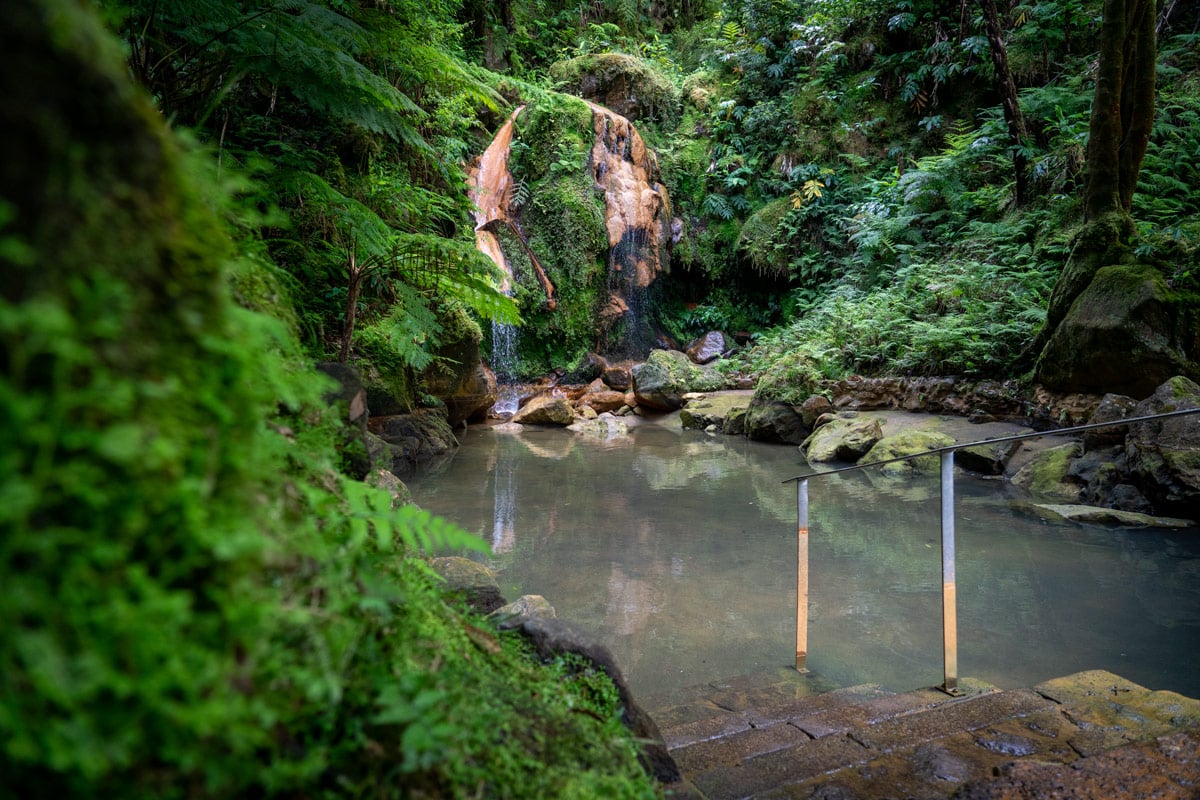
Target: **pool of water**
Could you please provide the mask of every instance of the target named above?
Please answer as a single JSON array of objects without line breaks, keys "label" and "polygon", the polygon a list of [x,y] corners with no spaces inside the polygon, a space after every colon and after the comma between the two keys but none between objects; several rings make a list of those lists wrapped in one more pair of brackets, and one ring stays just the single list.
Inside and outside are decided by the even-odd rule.
[{"label": "pool of water", "polygon": [[[486,538],[504,595],[543,594],[562,616],[594,632],[612,651],[636,693],[642,695],[793,664],[795,627],[795,490],[781,480],[809,470],[797,448],[687,430],[667,420],[633,428],[627,437],[604,440],[555,429],[509,433],[473,426],[453,457],[409,482],[416,503]],[[956,482],[959,673],[1011,689],[1084,669],[1104,668],[1151,688],[1200,695],[1200,530],[1152,531],[1045,523],[1023,512],[1005,483],[961,475]],[[810,482],[810,581],[809,668],[842,686],[874,681],[897,691],[938,684],[942,678],[939,495],[937,478],[901,479],[854,473]]]}]

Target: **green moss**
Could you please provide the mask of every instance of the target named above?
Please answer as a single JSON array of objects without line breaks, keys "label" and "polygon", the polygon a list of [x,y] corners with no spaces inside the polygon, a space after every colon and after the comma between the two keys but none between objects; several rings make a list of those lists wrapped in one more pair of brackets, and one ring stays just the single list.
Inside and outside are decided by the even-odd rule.
[{"label": "green moss", "polygon": [[751,265],[757,272],[765,274],[785,275],[789,272],[788,249],[775,246],[775,237],[781,222],[791,210],[792,206],[790,197],[781,197],[767,203],[750,216],[743,225],[737,241],[737,249],[747,257]]},{"label": "green moss", "polygon": [[792,405],[798,406],[811,396],[820,392],[821,375],[813,361],[805,355],[797,353],[788,353],[780,357],[770,366],[763,370],[755,388],[755,397],[769,401],[777,401]]},{"label": "green moss", "polygon": [[550,68],[550,77],[561,85],[565,91],[591,98],[614,109],[636,122],[653,122],[671,127],[678,121],[680,109],[679,91],[657,67],[642,59],[621,53],[608,52],[580,56],[553,64]]}]

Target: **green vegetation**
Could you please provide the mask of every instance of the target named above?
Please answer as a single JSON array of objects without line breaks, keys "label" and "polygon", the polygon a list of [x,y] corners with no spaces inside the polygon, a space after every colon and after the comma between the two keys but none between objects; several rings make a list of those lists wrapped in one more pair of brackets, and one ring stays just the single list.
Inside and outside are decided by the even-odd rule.
[{"label": "green vegetation", "polygon": [[[1194,3],[1125,2],[1141,24],[1102,32],[1100,0],[998,4],[1000,37],[988,38],[983,5],[923,0],[434,0],[98,0],[17,0],[0,37],[9,61],[0,124],[8,155],[0,169],[0,526],[0,772],[12,790],[67,795],[649,796],[653,791],[637,766],[607,682],[576,661],[538,665],[519,641],[444,600],[419,555],[433,546],[477,547],[476,539],[337,472],[343,435],[325,407],[312,360],[348,360],[402,408],[435,401],[420,381],[486,340],[488,321],[522,324],[519,375],[567,367],[604,341],[609,259],[603,204],[590,173],[592,114],[566,91],[622,96],[658,159],[678,223],[669,272],[649,296],[660,328],[681,341],[715,327],[748,335],[753,344],[724,368],[758,375],[761,398],[796,403],[827,379],[854,373],[1027,377],[1053,328],[1105,267],[1148,271],[1181,342],[1194,341],[1200,278],[1200,63]],[[522,228],[499,230],[517,274],[512,298],[501,294],[499,269],[475,249],[467,167],[518,103],[524,103],[510,160]],[[1097,131],[1097,115],[1120,110],[1121,98],[1094,91],[1122,42],[1144,42],[1158,29],[1157,64],[1139,61],[1123,127]],[[1023,124],[1014,126],[1009,93],[995,48],[1005,53]],[[1159,76],[1153,118],[1145,112],[1152,74]],[[551,304],[529,252],[556,289]],[[1100,149],[1115,172],[1095,178]]]},{"label": "green vegetation", "polygon": [[[0,767],[6,791],[16,795],[141,798],[306,796],[447,797],[652,797],[611,682],[591,664],[568,658],[542,665],[519,635],[497,633],[483,618],[448,603],[421,554],[437,548],[483,549],[478,539],[410,505],[394,509],[391,495],[334,471],[336,425],[320,395],[326,389],[282,321],[235,304],[228,285],[246,269],[229,217],[238,213],[212,184],[209,156],[185,151],[144,96],[130,85],[113,45],[82,7],[63,0],[12,4],[0,41],[14,62],[5,79],[4,144],[30,158],[8,161],[0,175],[0,254],[6,279],[0,293],[0,663]],[[262,299],[269,283],[236,282]]]}]

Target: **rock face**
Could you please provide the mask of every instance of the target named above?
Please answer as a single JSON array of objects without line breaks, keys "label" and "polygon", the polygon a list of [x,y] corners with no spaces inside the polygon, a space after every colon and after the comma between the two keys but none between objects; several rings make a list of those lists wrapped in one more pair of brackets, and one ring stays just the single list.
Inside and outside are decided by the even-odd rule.
[{"label": "rock face", "polygon": [[546,661],[564,654],[575,654],[590,661],[607,674],[618,690],[622,707],[622,721],[642,742],[639,760],[648,773],[663,783],[671,783],[681,779],[679,769],[670,755],[655,722],[635,701],[620,670],[608,649],[578,628],[558,618],[532,617],[523,620],[521,630],[532,642],[539,656]]},{"label": "rock face", "polygon": [[707,364],[721,357],[732,346],[732,341],[723,333],[719,331],[711,331],[688,344],[685,351],[690,360],[698,364]]},{"label": "rock face", "polygon": [[[955,444],[954,438],[942,433],[924,430],[908,430],[884,438],[874,445],[871,450],[858,462],[862,464],[893,459]],[[879,470],[886,475],[907,477],[917,474],[937,474],[940,469],[940,460],[935,454],[884,465]]]},{"label": "rock face", "polygon": [[515,413],[511,421],[525,425],[530,424],[556,425],[565,426],[572,424],[575,420],[575,414],[568,400],[564,397],[560,397],[548,394],[544,394],[533,398]]},{"label": "rock face", "polygon": [[1036,369],[1038,379],[1048,387],[1065,392],[1115,391],[1136,397],[1144,397],[1173,375],[1187,374],[1190,365],[1188,348],[1196,348],[1196,331],[1187,332],[1178,302],[1170,297],[1164,278],[1158,270],[1148,265],[1114,265],[1101,268],[1074,302],[1050,337],[1039,359]]},{"label": "rock face", "polygon": [[781,442],[800,445],[807,437],[810,430],[804,423],[801,414],[791,405],[781,401],[764,399],[756,394],[751,401],[745,415],[745,434],[753,440]]},{"label": "rock face", "polygon": [[[1123,395],[1109,393],[1103,396],[1089,423],[1099,423],[1119,420],[1133,416],[1137,403],[1136,399]],[[1115,426],[1084,432],[1083,437],[1084,449],[1089,452],[1105,447],[1109,447],[1123,443],[1128,432],[1128,426]]]},{"label": "rock face", "polygon": [[638,404],[657,410],[670,411],[680,408],[683,404],[683,395],[692,392],[700,392],[717,389],[724,380],[714,372],[698,367],[689,360],[686,355],[678,351],[654,350],[645,362],[634,367],[632,371],[634,388]]},{"label": "rock face", "polygon": [[367,430],[377,438],[373,440],[368,435],[368,446],[371,451],[374,466],[388,469],[402,479],[411,477],[417,469],[450,452],[458,443],[442,409],[421,409],[409,414],[370,418]]},{"label": "rock face", "polygon": [[801,446],[809,462],[855,462],[869,452],[876,443],[883,439],[883,433],[878,420],[835,418],[812,433]]},{"label": "rock face", "polygon": [[[1125,453],[1129,473],[1157,511],[1192,516],[1200,505],[1200,414],[1139,423],[1130,429],[1126,439]],[[1200,407],[1200,385],[1184,377],[1174,377],[1157,388],[1152,395],[1135,407],[1134,417]]]}]

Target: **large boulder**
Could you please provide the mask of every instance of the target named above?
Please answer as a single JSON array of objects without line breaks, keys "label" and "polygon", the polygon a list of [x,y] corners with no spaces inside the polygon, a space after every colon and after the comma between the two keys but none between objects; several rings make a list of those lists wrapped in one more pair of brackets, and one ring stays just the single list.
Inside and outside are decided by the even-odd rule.
[{"label": "large boulder", "polygon": [[956,464],[966,470],[984,475],[1002,475],[1011,459],[1020,448],[1020,442],[984,443],[956,451],[955,456]]},{"label": "large boulder", "polygon": [[646,361],[633,367],[632,373],[634,390],[638,404],[652,409],[671,411],[682,407],[684,401],[683,396],[690,392],[701,392],[714,390],[722,386],[723,380],[715,371],[694,365],[683,352],[669,350],[653,350]]},{"label": "large boulder", "polygon": [[681,426],[686,429],[704,430],[711,426],[722,432],[730,433],[726,425],[727,419],[737,410],[745,411],[751,399],[747,393],[723,393],[703,394],[688,398],[680,413]]},{"label": "large boulder", "polygon": [[685,351],[690,360],[698,364],[707,364],[721,357],[732,345],[732,341],[725,333],[718,331],[711,331],[696,339],[688,344]]},{"label": "large boulder", "polygon": [[879,420],[839,418],[832,420],[815,430],[804,442],[801,447],[810,463],[829,462],[854,462],[870,451],[873,446],[884,438]]},{"label": "large boulder", "polygon": [[[1200,504],[1200,414],[1137,423],[1131,427],[1126,439],[1125,453],[1128,471],[1158,512],[1194,516]],[[1177,376],[1165,382],[1135,408],[1133,416],[1144,416],[1200,407],[1200,385],[1184,377]]]},{"label": "large boulder", "polygon": [[780,400],[767,399],[756,393],[749,404],[744,417],[744,431],[749,438],[758,441],[780,442],[799,445],[804,442],[810,432],[810,428],[805,425],[802,417],[795,406]]},{"label": "large boulder", "polygon": [[[947,447],[955,443],[954,439],[946,434],[934,431],[913,429],[900,432],[884,438],[878,442],[859,460],[858,464],[867,464],[909,456],[926,451]],[[929,455],[883,465],[880,469],[885,475],[906,477],[918,474],[938,474],[940,467],[939,456]]]},{"label": "large boulder", "polygon": [[615,411],[625,404],[625,397],[622,392],[611,389],[598,378],[589,384],[576,402],[576,406],[582,411],[585,407],[590,408],[598,414]]},{"label": "large boulder", "polygon": [[1026,490],[1036,497],[1045,498],[1055,498],[1075,501],[1079,499],[1083,487],[1078,478],[1072,472],[1075,460],[1083,453],[1081,443],[1074,442],[1040,451],[1013,476],[1011,483]]},{"label": "large boulder", "polygon": [[567,426],[575,422],[575,414],[568,399],[550,394],[543,394],[533,398],[517,411],[511,421],[525,425],[532,424]]},{"label": "large boulder", "polygon": [[1197,366],[1189,361],[1188,349],[1196,346],[1196,332],[1186,333],[1185,315],[1179,301],[1172,297],[1162,274],[1151,265],[1109,265],[1099,269],[1050,336],[1036,366],[1037,379],[1046,386],[1061,392],[1117,392],[1143,398],[1172,375],[1187,374]]}]

